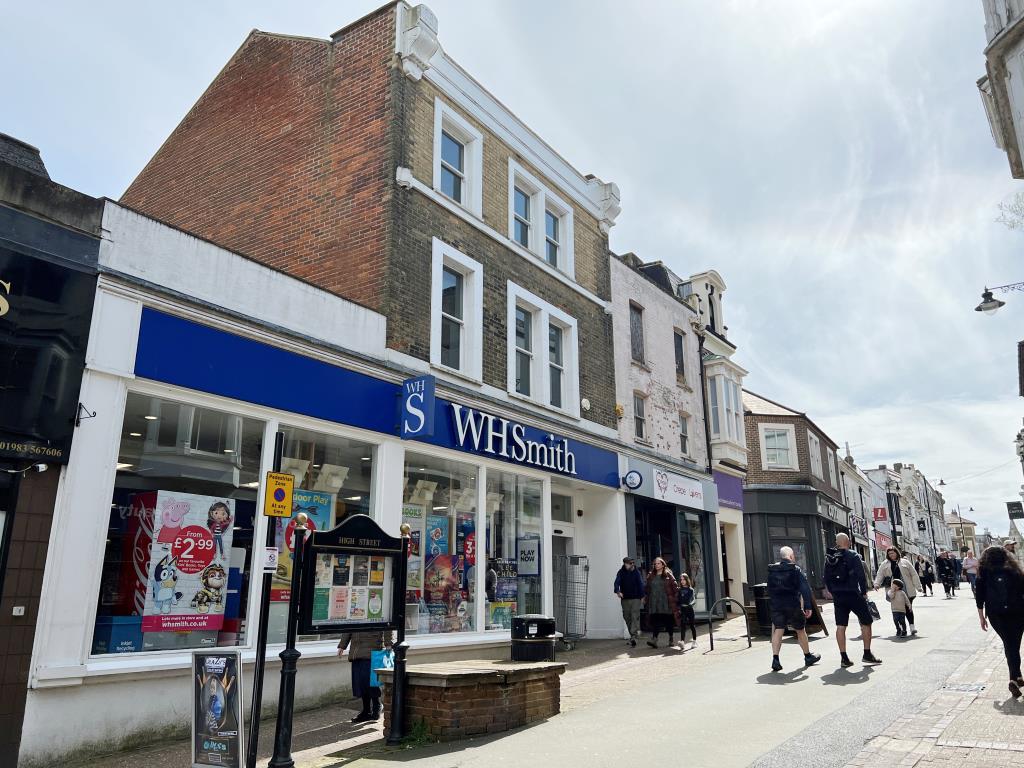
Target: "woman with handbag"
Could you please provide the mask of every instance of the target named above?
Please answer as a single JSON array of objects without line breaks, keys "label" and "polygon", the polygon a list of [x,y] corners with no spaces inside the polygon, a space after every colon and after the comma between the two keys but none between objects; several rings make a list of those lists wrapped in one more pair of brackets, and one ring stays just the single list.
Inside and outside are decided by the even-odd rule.
[{"label": "woman with handbag", "polygon": [[663,630],[668,633],[670,647],[674,642],[674,634],[675,614],[677,610],[678,588],[674,575],[661,557],[655,557],[653,564],[653,569],[647,579],[645,602],[653,638],[646,643],[652,648],[657,648],[659,634]]},{"label": "woman with handbag", "polygon": [[371,685],[371,657],[375,651],[381,651],[392,646],[390,637],[386,640],[382,632],[366,631],[341,634],[337,650],[340,658],[348,648],[348,659],[351,665],[351,680],[353,695],[362,700],[362,708],[359,714],[351,720],[352,724],[379,720],[382,708],[380,700],[381,688]]},{"label": "woman with handbag", "polygon": [[1014,698],[1019,698],[1024,690],[1024,680],[1021,669],[1021,644],[1024,633],[1024,570],[1014,557],[999,545],[989,547],[984,551],[980,560],[975,588],[975,598],[981,630],[987,631],[989,622],[1002,640],[1009,673],[1009,689]]},{"label": "woman with handbag", "polygon": [[906,621],[908,625],[910,635],[917,635],[913,610],[913,602],[919,591],[923,591],[921,582],[916,570],[908,558],[904,557],[896,547],[889,547],[886,552],[886,558],[878,567],[873,583],[875,588],[884,587],[887,591],[894,580],[898,580],[904,585],[904,589],[909,601],[909,606],[906,611]]}]

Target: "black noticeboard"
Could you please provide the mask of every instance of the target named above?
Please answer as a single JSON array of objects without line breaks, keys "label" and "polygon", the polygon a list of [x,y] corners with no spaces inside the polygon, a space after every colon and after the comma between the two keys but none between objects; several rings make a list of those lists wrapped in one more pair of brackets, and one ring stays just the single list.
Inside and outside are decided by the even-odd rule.
[{"label": "black noticeboard", "polygon": [[312,532],[305,545],[298,622],[300,634],[336,634],[355,631],[395,629],[404,619],[404,588],[401,584],[405,566],[402,539],[389,536],[371,517],[364,515],[351,515],[333,530]]},{"label": "black noticeboard", "polygon": [[243,764],[243,740],[241,658],[239,651],[194,651],[192,656],[193,688],[192,747],[192,768],[215,766],[223,768],[240,768]]}]

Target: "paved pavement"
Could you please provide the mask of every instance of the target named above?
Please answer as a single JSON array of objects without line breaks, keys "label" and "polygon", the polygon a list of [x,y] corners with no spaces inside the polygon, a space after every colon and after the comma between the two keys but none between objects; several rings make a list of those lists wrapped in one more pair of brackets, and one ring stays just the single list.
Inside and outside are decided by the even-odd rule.
[{"label": "paved pavement", "polygon": [[[927,768],[963,763],[965,767],[1024,765],[1024,705],[1009,701],[1001,652],[978,627],[968,591],[954,601],[933,597],[916,600],[919,636],[896,641],[889,617],[875,624],[874,652],[883,658],[882,666],[841,669],[833,637],[812,636],[812,648],[824,656],[820,665],[804,669],[796,643],[788,639],[782,651],[783,673],[769,672],[770,650],[763,639],[748,651],[745,640],[718,642],[711,653],[703,633],[696,651],[630,649],[617,641],[588,642],[559,657],[570,663],[562,682],[562,715],[501,736],[449,744],[386,748],[377,726],[350,726],[346,720],[354,712],[344,704],[297,717],[296,768],[368,768],[406,762],[422,767],[584,765],[590,768],[664,762],[689,766],[811,766],[916,765]],[[146,765],[187,766],[187,754],[179,743],[87,762],[96,768]],[[739,619],[716,629],[716,636],[738,636],[742,631]],[[851,658],[859,659],[860,641],[850,639]],[[266,724],[264,744],[272,739],[272,724]],[[831,630],[830,606],[822,611]]]}]

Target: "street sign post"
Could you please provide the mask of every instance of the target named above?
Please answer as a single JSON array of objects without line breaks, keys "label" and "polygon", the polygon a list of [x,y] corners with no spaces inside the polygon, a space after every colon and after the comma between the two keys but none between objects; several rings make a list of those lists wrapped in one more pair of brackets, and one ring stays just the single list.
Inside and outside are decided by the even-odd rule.
[{"label": "street sign post", "polygon": [[294,475],[273,471],[268,471],[266,477],[266,485],[264,497],[264,514],[269,517],[291,517],[293,508]]}]

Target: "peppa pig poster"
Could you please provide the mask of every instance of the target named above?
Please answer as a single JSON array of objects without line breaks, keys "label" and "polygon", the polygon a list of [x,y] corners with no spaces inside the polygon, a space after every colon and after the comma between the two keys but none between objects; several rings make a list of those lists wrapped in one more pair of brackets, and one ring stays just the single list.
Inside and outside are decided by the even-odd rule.
[{"label": "peppa pig poster", "polygon": [[164,491],[158,491],[153,512],[153,539],[150,551],[142,625],[142,632],[217,630],[222,628],[227,588],[227,578],[235,512],[234,499]]}]

